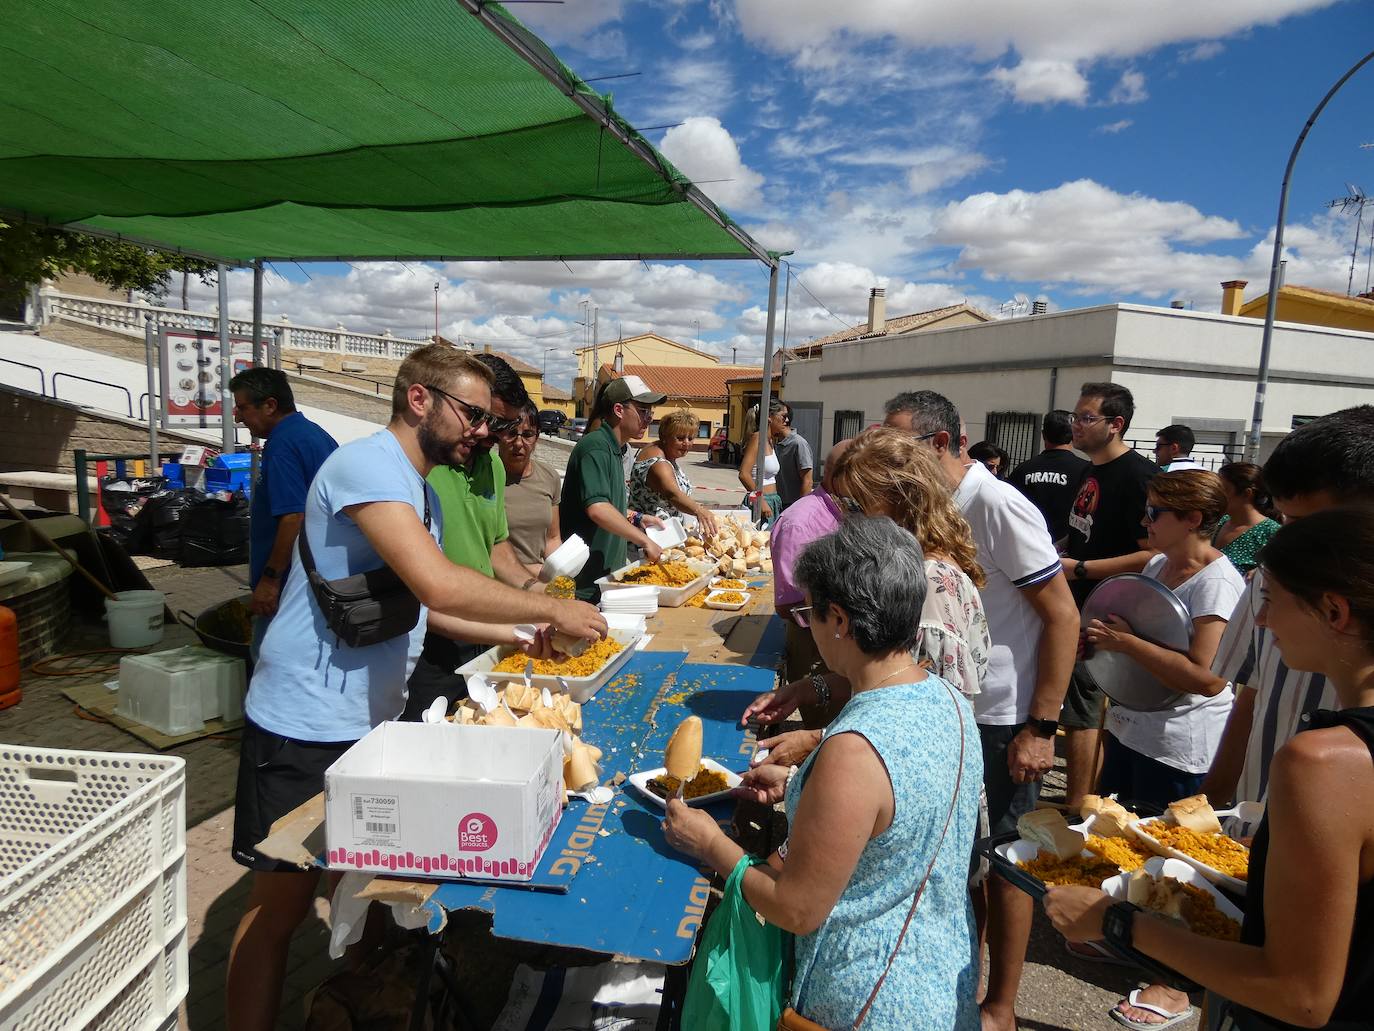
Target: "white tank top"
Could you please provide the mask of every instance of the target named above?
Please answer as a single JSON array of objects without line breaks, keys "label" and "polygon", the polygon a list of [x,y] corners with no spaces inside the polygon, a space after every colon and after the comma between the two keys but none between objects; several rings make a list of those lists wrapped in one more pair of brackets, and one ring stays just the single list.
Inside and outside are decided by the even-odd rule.
[{"label": "white tank top", "polygon": [[764,478],[762,487],[766,488],[775,484],[776,476],[780,468],[780,464],[776,455],[774,452],[768,452],[765,456],[763,470]]}]

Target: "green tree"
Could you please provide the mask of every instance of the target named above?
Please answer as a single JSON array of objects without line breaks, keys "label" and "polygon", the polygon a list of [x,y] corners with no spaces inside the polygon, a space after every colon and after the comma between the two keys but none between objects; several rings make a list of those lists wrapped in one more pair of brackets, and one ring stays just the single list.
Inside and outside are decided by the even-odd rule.
[{"label": "green tree", "polygon": [[182,275],[183,306],[188,275],[195,275],[206,285],[214,283],[215,265],[206,261],[158,251],[128,243],[21,223],[13,224],[0,219],[0,317],[17,317],[28,288],[46,278],[55,278],[66,272],[84,273],[113,289],[134,290],[165,298],[171,286],[173,273]]}]

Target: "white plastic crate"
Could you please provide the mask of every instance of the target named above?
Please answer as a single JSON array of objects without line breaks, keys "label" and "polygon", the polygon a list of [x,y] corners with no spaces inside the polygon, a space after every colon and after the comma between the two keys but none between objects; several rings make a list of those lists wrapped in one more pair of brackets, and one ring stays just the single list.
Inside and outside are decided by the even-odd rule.
[{"label": "white plastic crate", "polygon": [[33,748],[0,744],[0,981],[0,1031],[48,1031],[60,1028],[156,1029],[174,1017],[187,988],[184,760],[177,757]]}]

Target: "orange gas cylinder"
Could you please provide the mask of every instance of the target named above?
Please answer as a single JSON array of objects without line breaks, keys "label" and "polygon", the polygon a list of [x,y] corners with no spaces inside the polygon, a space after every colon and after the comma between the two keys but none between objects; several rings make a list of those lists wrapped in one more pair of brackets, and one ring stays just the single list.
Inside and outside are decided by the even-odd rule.
[{"label": "orange gas cylinder", "polygon": [[17,617],[11,609],[0,605],[0,710],[17,704],[21,700],[18,625]]}]

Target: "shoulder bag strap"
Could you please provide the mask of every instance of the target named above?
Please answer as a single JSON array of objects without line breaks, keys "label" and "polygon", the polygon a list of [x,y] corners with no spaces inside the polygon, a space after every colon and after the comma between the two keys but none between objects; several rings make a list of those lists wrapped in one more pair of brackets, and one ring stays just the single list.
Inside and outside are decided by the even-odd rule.
[{"label": "shoulder bag strap", "polygon": [[965,753],[965,724],[962,710],[949,685],[941,679],[954,702],[959,721],[960,737],[959,763],[950,806],[932,858],[916,890],[909,910],[895,946],[870,995],[851,1026],[857,1030],[865,1019],[879,992],[902,944],[941,849],[957,806],[961,786]]}]

